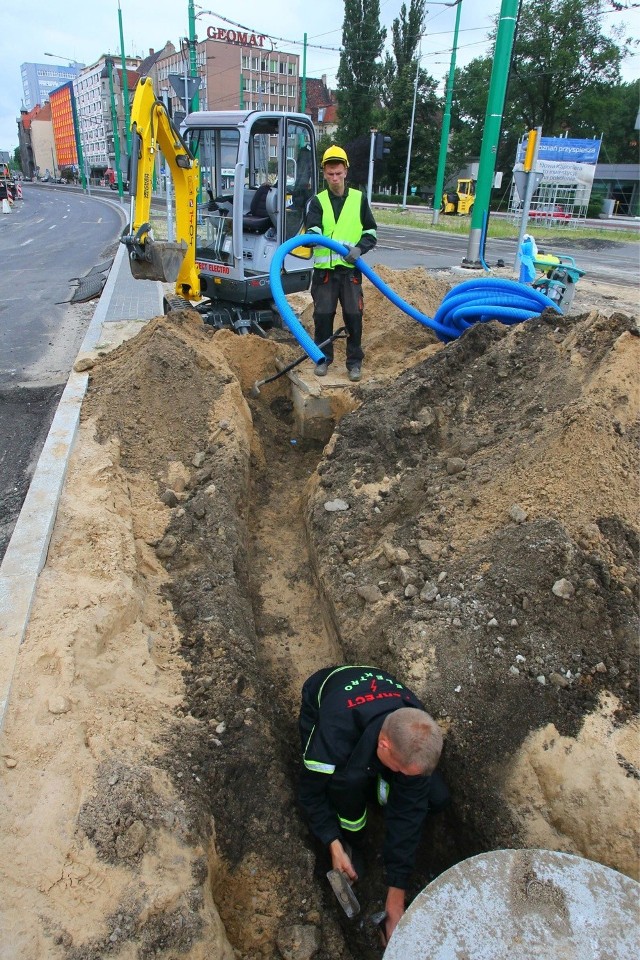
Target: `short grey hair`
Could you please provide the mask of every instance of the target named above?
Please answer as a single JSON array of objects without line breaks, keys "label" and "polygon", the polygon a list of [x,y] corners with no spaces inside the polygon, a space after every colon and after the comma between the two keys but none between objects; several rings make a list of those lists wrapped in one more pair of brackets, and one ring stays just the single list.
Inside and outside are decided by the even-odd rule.
[{"label": "short grey hair", "polygon": [[436,721],[425,711],[409,707],[402,707],[388,714],[383,723],[381,731],[389,740],[395,757],[404,766],[416,766],[421,769],[422,775],[430,775],[435,770],[441,755],[443,744],[443,735]]}]

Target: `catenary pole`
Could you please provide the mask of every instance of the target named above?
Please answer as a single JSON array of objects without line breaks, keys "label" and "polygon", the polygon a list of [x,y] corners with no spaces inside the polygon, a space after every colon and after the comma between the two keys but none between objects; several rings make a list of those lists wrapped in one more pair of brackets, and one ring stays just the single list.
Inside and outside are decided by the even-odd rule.
[{"label": "catenary pole", "polygon": [[306,82],[307,78],[306,74],[307,64],[307,33],[305,32],[303,36],[303,70],[301,91],[300,113],[306,113]]},{"label": "catenary pole", "polygon": [[439,155],[437,174],[433,203],[433,223],[437,224],[439,220],[440,208],[442,197],[450,128],[452,101],[454,85],[457,49],[459,28],[462,4],[462,0],[458,0],[457,7],[452,51],[447,85],[445,107],[442,124]]},{"label": "catenary pole", "polygon": [[129,98],[128,77],[125,51],[123,33],[122,12],[121,14],[120,2],[118,2],[118,12],[122,70],[122,90],[126,141],[127,145],[127,154],[130,155],[131,150],[130,113]]},{"label": "catenary pole", "polygon": [[480,157],[477,183],[466,257],[462,260],[462,266],[481,268],[481,263],[479,259],[483,220],[489,209],[490,196],[494,178],[497,159],[497,153],[511,59],[519,8],[521,0],[502,0],[497,32],[494,59],[491,75]]},{"label": "catenary pole", "polygon": [[[194,0],[189,0],[188,7],[188,23],[189,45],[190,77],[194,79],[198,77],[197,56],[197,40],[196,31],[195,8]],[[191,102],[193,112],[199,110],[199,93],[196,88]],[[190,109],[187,108],[187,114]]]},{"label": "catenary pole", "polygon": [[122,202],[123,197],[123,181],[120,160],[120,145],[116,104],[114,92],[113,75],[113,61],[111,57],[107,57],[106,60],[108,72],[110,95],[110,103],[114,142],[114,151],[119,198]]}]

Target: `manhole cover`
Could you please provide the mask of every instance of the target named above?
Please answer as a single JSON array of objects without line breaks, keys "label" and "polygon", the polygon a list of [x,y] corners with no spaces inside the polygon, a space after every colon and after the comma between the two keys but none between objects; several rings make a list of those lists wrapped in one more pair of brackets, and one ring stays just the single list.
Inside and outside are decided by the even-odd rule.
[{"label": "manhole cover", "polygon": [[615,960],[640,955],[640,932],[638,924],[639,883],[605,866],[573,855],[543,850],[501,850],[483,854],[460,863],[443,873],[419,894],[399,923],[384,954],[383,960]]}]

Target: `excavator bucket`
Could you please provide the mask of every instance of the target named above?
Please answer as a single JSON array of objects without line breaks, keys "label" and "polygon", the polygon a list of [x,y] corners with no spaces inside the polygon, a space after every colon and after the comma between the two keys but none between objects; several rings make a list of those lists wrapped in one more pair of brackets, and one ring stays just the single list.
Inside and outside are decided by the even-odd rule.
[{"label": "excavator bucket", "polygon": [[133,279],[154,280],[170,283],[175,283],[187,251],[187,242],[154,241],[148,238],[145,244],[145,259],[140,259],[134,255],[130,255],[130,266]]}]

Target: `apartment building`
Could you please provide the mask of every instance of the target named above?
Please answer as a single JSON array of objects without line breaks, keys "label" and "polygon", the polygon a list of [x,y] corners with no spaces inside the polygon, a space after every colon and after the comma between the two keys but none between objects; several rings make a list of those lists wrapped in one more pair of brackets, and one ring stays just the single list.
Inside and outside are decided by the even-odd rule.
[{"label": "apartment building", "polygon": [[[249,109],[273,111],[278,110],[297,111],[300,100],[299,56],[293,53],[277,50],[267,36],[250,34],[245,31],[209,28],[207,39],[196,44],[196,57],[200,84],[198,92],[199,110],[228,110]],[[190,76],[189,50],[186,41],[181,48],[157,60],[155,66],[159,94],[167,93],[174,113],[185,113],[185,98],[182,86],[178,84],[178,92],[168,78]]]}]

